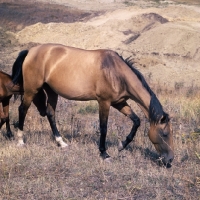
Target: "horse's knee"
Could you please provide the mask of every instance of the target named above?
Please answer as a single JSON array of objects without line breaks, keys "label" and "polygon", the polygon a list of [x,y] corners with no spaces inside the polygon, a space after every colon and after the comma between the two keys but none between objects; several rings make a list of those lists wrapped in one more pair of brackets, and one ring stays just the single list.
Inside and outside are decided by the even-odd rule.
[{"label": "horse's knee", "polygon": [[133,122],[135,127],[138,128],[139,127],[141,122],[140,118],[136,115],[132,116],[130,116],[130,117]]},{"label": "horse's knee", "polygon": [[133,139],[139,126],[140,126],[140,118],[135,115],[133,119],[132,120],[134,124],[133,125],[131,132],[127,137],[126,139],[126,143],[123,144],[124,147],[128,145],[127,144],[131,142]]},{"label": "horse's knee", "polygon": [[141,122],[140,118],[137,117],[134,121],[133,121],[135,126],[138,128],[140,126]]}]

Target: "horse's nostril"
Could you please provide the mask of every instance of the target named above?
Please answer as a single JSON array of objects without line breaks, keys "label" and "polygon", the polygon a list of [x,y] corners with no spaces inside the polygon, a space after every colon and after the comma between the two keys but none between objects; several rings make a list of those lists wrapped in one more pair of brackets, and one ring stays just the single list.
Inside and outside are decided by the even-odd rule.
[{"label": "horse's nostril", "polygon": [[172,163],[173,159],[171,159],[173,158],[169,159],[169,163]]}]

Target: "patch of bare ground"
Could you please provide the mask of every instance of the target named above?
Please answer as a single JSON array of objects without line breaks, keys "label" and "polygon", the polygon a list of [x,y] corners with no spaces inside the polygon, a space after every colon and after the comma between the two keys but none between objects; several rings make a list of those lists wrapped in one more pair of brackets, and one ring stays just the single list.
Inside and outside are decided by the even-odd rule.
[{"label": "patch of bare ground", "polygon": [[[109,117],[107,146],[109,154],[113,157],[112,163],[105,163],[100,159],[98,150],[99,134],[98,106],[96,102],[78,102],[70,101],[59,98],[56,114],[58,128],[65,139],[70,145],[67,151],[61,151],[52,138],[51,130],[46,118],[40,117],[35,107],[31,106],[25,122],[26,142],[26,147],[21,149],[16,147],[16,142],[8,141],[0,134],[0,199],[64,199],[113,199],[134,199],[141,200],[148,199],[152,200],[171,199],[199,199],[200,189],[200,100],[199,65],[199,30],[200,12],[198,6],[169,5],[161,6],[154,2],[155,7],[144,5],[142,1],[129,1],[125,3],[115,4],[109,3],[109,9],[105,9],[107,5],[93,1],[89,2],[98,5],[99,9],[89,9],[90,4],[79,1],[79,5],[75,6],[75,1],[71,1],[71,7],[66,7],[36,2],[32,3],[22,3],[10,0],[0,4],[0,8],[7,6],[8,13],[1,17],[3,22],[0,31],[0,68],[9,73],[16,57],[20,50],[29,48],[37,43],[56,42],[88,49],[101,48],[110,48],[117,51],[125,57],[132,56],[138,69],[145,75],[147,81],[155,92],[167,112],[171,114],[174,133],[175,158],[172,167],[167,169],[158,163],[158,156],[148,137],[149,124],[136,104],[130,101],[131,106],[141,119],[141,125],[133,142],[123,151],[119,153],[117,149],[118,143],[118,138],[125,139],[131,128],[132,122],[112,108]],[[20,100],[15,103],[11,100],[10,116],[12,125],[12,131],[16,134],[15,125],[18,119],[18,108]],[[69,17],[70,21],[63,21],[66,12]],[[79,10],[75,9],[84,4],[84,9]],[[145,6],[134,6],[136,2]],[[121,9],[117,6],[124,4]],[[0,131],[5,132],[5,127]],[[104,8],[105,14],[100,8]],[[60,3],[67,2],[59,0]]]}]

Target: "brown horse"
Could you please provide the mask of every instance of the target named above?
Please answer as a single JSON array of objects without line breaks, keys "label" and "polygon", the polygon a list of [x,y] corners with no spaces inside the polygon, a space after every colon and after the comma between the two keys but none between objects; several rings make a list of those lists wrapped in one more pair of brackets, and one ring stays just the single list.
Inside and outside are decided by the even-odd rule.
[{"label": "brown horse", "polygon": [[1,105],[0,112],[0,120],[1,118],[0,126],[0,130],[5,123],[6,123],[6,127],[7,133],[6,131],[5,137],[8,139],[14,139],[14,135],[12,133],[10,128],[9,117],[9,104],[10,98],[11,98],[13,94],[20,94],[20,87],[16,85],[13,85],[12,81],[11,76],[7,74],[4,72],[0,71],[0,101]]},{"label": "brown horse", "polygon": [[156,149],[160,154],[164,163],[171,163],[174,157],[173,146],[173,139],[172,130],[168,114],[164,112],[162,107],[159,101],[144,79],[140,72],[136,70],[128,60],[125,60],[116,53],[110,50],[86,50],[55,44],[43,44],[21,52],[13,65],[13,72],[12,77],[13,83],[23,86],[24,90],[24,97],[19,109],[19,119],[18,136],[19,144],[23,146],[23,130],[24,122],[29,106],[33,100],[41,115],[47,115],[54,136],[59,145],[64,148],[68,145],[64,142],[57,129],[55,119],[55,111],[58,95],[71,100],[97,100],[99,104],[100,134],[100,140],[99,149],[102,157],[106,159],[110,157],[107,153],[105,144],[106,140],[108,118],[110,106],[115,108],[122,113],[130,118],[133,122],[133,126],[125,141],[119,143],[119,150],[124,149],[133,139],[140,124],[140,120],[127,103],[128,98],[134,100],[140,107],[150,122],[149,138],[154,145]]}]

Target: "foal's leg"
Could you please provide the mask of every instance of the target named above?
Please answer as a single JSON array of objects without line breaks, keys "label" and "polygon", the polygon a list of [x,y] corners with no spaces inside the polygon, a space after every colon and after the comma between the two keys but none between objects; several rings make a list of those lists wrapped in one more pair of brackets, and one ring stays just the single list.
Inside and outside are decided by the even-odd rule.
[{"label": "foal's leg", "polygon": [[6,98],[2,101],[3,111],[3,116],[1,116],[1,120],[0,127],[1,128],[5,122],[6,124],[6,128],[7,132],[6,134],[6,138],[10,139],[14,139],[14,136],[11,131],[10,126],[9,111],[9,103],[11,96],[10,96]]},{"label": "foal's leg", "polygon": [[68,146],[67,143],[64,142],[57,128],[56,124],[55,115],[55,111],[57,103],[58,98],[58,94],[57,94],[47,85],[46,84],[44,92],[45,90],[47,97],[47,107],[46,111],[47,117],[49,122],[54,136],[56,141],[61,148],[66,148]]},{"label": "foal's leg", "polygon": [[110,103],[105,101],[100,101],[99,104],[99,111],[100,127],[100,143],[99,145],[100,155],[103,159],[107,159],[111,157],[107,154],[106,149],[105,143],[106,143],[107,127],[108,118],[110,106]]},{"label": "foal's leg", "polygon": [[127,103],[128,102],[124,102],[117,104],[113,105],[111,105],[122,113],[130,118],[133,122],[133,126],[130,133],[126,138],[126,140],[119,143],[119,148],[118,146],[119,151],[123,150],[133,139],[139,126],[140,126],[140,120],[138,116],[133,112],[131,108]]}]

